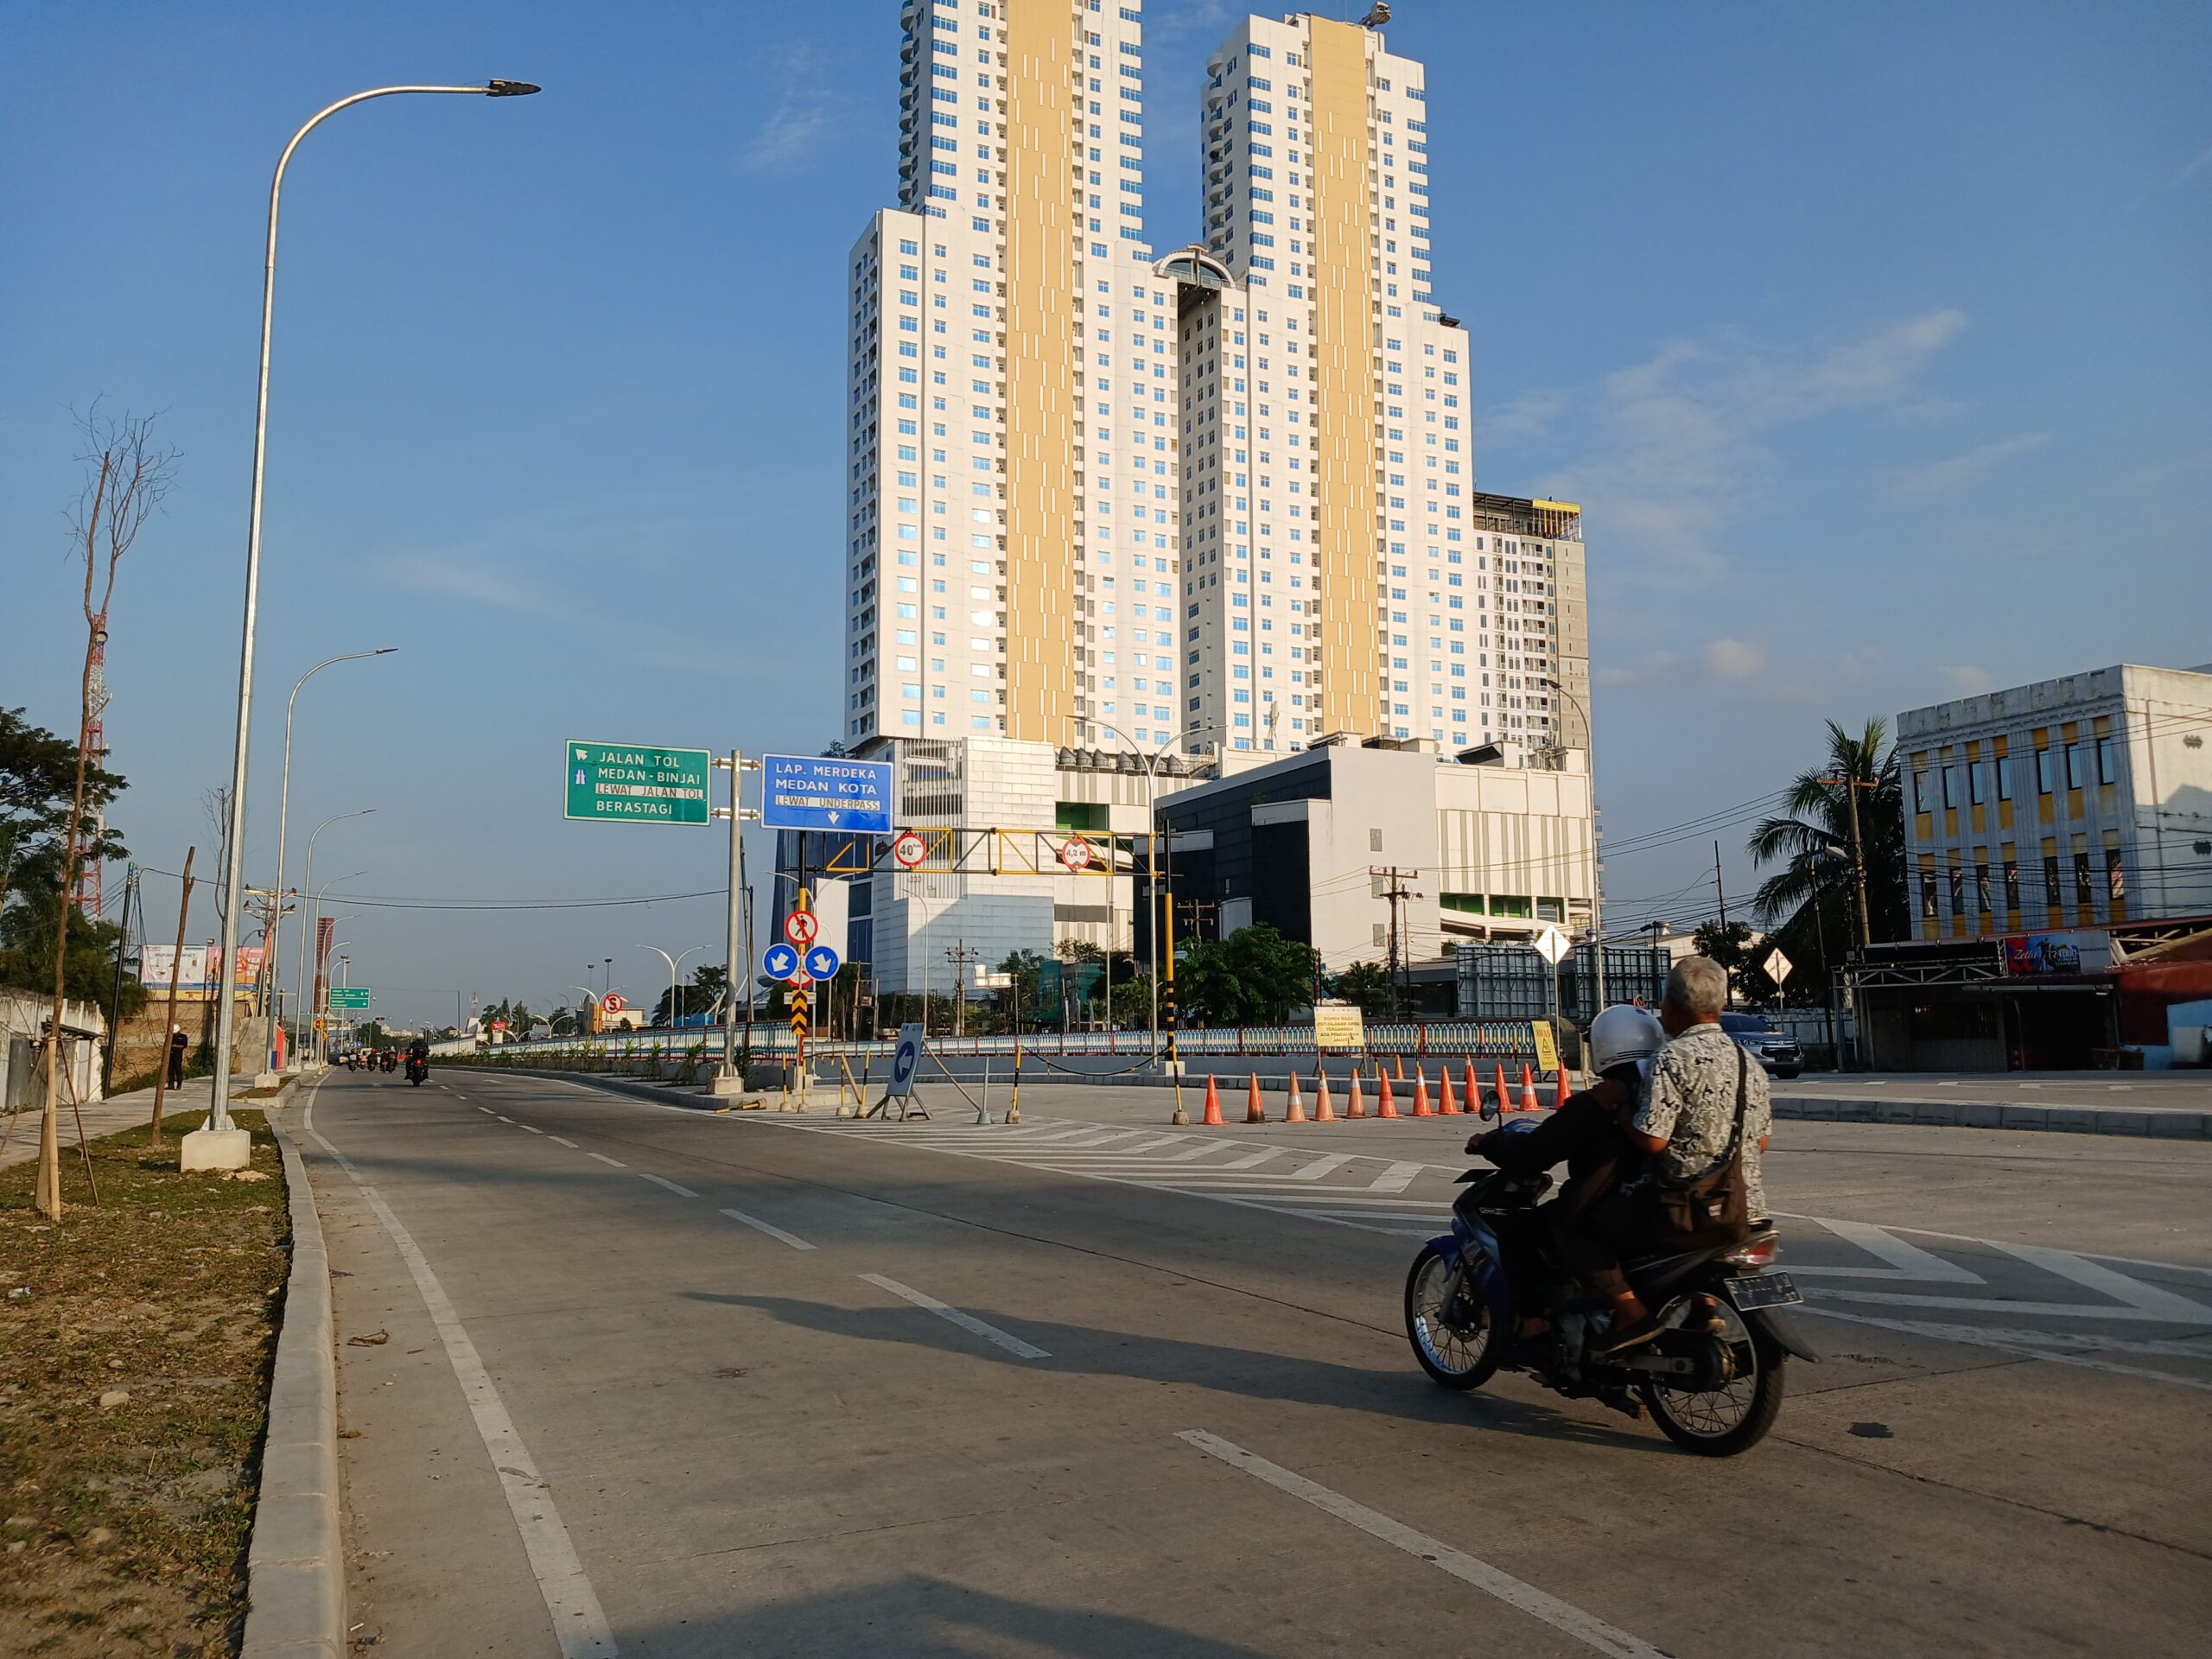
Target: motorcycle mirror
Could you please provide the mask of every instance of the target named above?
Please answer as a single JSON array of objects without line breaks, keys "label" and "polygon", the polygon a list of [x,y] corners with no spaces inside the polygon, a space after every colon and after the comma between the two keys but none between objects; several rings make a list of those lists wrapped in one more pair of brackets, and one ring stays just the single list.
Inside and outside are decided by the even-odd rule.
[{"label": "motorcycle mirror", "polygon": [[1486,1096],[1483,1097],[1478,1111],[1478,1117],[1484,1121],[1495,1121],[1499,1116],[1499,1108],[1496,1099]]}]

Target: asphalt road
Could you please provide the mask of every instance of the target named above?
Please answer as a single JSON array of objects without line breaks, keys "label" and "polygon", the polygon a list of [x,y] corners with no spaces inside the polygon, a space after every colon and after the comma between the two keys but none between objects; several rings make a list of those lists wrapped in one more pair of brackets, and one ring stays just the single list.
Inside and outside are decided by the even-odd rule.
[{"label": "asphalt road", "polygon": [[1778,1430],[1749,1457],[1715,1465],[1677,1452],[1653,1429],[1508,1378],[1471,1397],[1438,1391],[1414,1367],[1399,1323],[1404,1269],[1447,1198],[1464,1120],[1170,1130],[1158,1091],[1025,1087],[1022,1127],[979,1126],[948,1090],[933,1122],[899,1124],[669,1109],[565,1082],[453,1071],[414,1090],[397,1078],[335,1077],[313,1096],[307,1146],[337,1280],[342,1427],[357,1640],[404,1654],[854,1655],[1774,1654],[2197,1654],[2212,1609],[2212,1146],[2027,1134],[1783,1122],[1766,1167],[1825,1363],[1796,1367]]}]

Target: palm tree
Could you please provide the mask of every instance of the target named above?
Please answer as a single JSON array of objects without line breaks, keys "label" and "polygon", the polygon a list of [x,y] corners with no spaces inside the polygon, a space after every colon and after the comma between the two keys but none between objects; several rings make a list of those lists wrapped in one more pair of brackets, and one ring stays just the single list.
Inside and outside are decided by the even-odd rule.
[{"label": "palm tree", "polygon": [[1754,896],[1754,912],[1795,963],[1825,971],[1828,959],[1839,959],[1856,937],[1847,784],[1828,779],[1853,779],[1859,787],[1859,818],[1866,874],[1870,931],[1876,941],[1905,937],[1907,916],[1899,764],[1883,720],[1875,716],[1855,735],[1829,720],[1826,763],[1799,773],[1786,792],[1787,815],[1762,820],[1748,839],[1747,850],[1759,867],[1781,861],[1784,866],[1764,881]]}]

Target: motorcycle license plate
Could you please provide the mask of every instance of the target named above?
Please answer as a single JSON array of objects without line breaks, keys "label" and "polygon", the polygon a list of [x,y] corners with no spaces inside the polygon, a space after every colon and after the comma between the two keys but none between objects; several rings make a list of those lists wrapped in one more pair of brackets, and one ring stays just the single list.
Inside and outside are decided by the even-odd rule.
[{"label": "motorcycle license plate", "polygon": [[1738,1308],[1746,1310],[1802,1303],[1804,1299],[1788,1274],[1771,1272],[1751,1276],[1732,1278],[1726,1281],[1726,1288]]}]

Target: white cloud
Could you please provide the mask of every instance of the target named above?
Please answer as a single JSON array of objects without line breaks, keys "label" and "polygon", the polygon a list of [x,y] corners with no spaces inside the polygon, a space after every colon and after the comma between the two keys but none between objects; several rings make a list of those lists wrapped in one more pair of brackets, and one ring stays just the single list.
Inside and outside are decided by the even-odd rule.
[{"label": "white cloud", "polygon": [[1974,483],[2007,461],[2044,447],[2050,439],[2046,432],[2024,433],[1993,442],[1961,454],[1901,471],[1891,482],[1891,494],[1903,499],[1923,499],[1946,493]]},{"label": "white cloud", "polygon": [[1925,395],[1919,382],[1929,365],[1967,326],[1962,311],[1942,308],[1874,326],[1849,339],[1810,349],[1775,345],[1735,332],[1663,342],[1647,359],[1618,371],[1578,394],[1530,393],[1503,406],[1495,432],[1571,429],[1587,434],[1586,453],[1543,474],[1539,491],[1581,503],[1593,522],[1605,524],[1608,551],[1624,577],[1641,585],[1667,587],[1717,575],[1726,563],[1719,546],[1724,533],[1760,496],[1776,463],[1768,444],[1787,428],[1841,412],[1877,410],[1894,417],[1910,417]]},{"label": "white cloud", "polygon": [[835,79],[827,71],[821,52],[809,46],[798,44],[782,54],[774,75],[780,88],[777,101],[758,130],[739,153],[734,165],[741,171],[773,173],[797,170],[817,154],[820,140],[832,130],[840,111],[841,99]]},{"label": "white cloud", "polygon": [[1721,637],[1707,645],[1700,658],[1701,665],[1707,676],[1719,682],[1748,679],[1764,671],[1768,662],[1766,652],[1755,644]]},{"label": "white cloud", "polygon": [[527,614],[553,616],[567,614],[567,609],[542,589],[517,576],[483,566],[463,563],[448,555],[403,554],[383,560],[379,573],[396,585],[482,603]]}]

